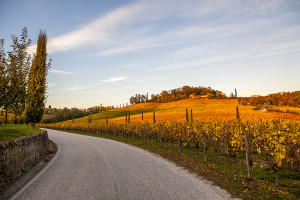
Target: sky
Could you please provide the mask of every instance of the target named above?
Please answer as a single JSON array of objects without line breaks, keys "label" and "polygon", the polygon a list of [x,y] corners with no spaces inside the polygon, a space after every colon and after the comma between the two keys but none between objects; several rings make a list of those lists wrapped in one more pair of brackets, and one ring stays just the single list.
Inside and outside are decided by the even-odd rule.
[{"label": "sky", "polygon": [[86,0],[82,1],[64,0],[0,0],[0,38],[5,40],[5,48],[9,52],[11,43],[11,35],[20,36],[23,27],[27,27],[32,44],[27,51],[34,53],[36,47],[37,37],[40,30],[46,30],[48,41],[47,47],[48,59],[52,59],[52,64],[47,77],[48,85],[46,106],[50,105],[57,108],[70,107],[86,108],[99,105],[118,105],[128,102],[130,97],[136,94],[157,94],[164,90],[179,88],[185,85],[211,87],[228,95],[236,88],[239,96],[264,95],[272,93],[294,91],[300,90],[300,0],[202,0],[109,0]]}]

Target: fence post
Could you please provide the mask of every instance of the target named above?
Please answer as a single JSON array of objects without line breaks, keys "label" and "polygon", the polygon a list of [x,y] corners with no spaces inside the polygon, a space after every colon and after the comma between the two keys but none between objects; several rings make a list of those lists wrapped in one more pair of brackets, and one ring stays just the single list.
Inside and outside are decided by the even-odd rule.
[{"label": "fence post", "polygon": [[248,139],[247,132],[245,129],[244,125],[242,128],[243,130],[244,138],[245,148],[246,158],[247,170],[248,174],[248,178],[250,179],[254,178],[252,176],[252,161],[250,157],[250,152]]},{"label": "fence post", "polygon": [[159,123],[159,134],[160,146],[162,147],[163,146],[161,132],[161,125]]},{"label": "fence post", "polygon": [[188,109],[186,107],[186,122],[188,123],[189,122]]}]

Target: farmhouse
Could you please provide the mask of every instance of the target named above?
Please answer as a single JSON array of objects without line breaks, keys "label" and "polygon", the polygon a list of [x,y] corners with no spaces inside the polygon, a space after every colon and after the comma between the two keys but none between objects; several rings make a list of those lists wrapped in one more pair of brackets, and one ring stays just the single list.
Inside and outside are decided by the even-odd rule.
[{"label": "farmhouse", "polygon": [[114,106],[107,106],[106,108],[107,110],[112,109],[114,109]]},{"label": "farmhouse", "polygon": [[203,99],[208,98],[208,95],[200,95],[192,94],[188,97],[190,97],[190,99],[202,99],[205,98]]}]

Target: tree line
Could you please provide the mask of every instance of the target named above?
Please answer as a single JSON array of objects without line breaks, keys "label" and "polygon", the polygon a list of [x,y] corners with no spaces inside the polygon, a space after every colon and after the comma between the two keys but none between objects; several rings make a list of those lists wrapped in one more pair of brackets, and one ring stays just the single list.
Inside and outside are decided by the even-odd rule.
[{"label": "tree line", "polygon": [[190,95],[198,96],[201,95],[207,95],[207,99],[208,98],[224,99],[228,97],[222,92],[217,90],[215,90],[210,87],[206,87],[198,86],[200,87],[183,86],[183,87],[166,91],[168,90],[164,90],[159,94],[152,94],[150,99],[148,101],[148,92],[147,95],[140,94],[136,94],[135,96],[130,97],[130,103],[133,104],[144,102],[146,101],[149,102],[163,103],[177,101],[182,99],[186,99],[190,98]]},{"label": "tree line", "polygon": [[70,109],[66,107],[62,109],[50,108],[45,108],[44,110],[44,114],[43,118],[41,122],[44,123],[56,123],[58,122],[70,120],[83,117],[88,115],[97,113],[99,111],[90,112],[85,109],[73,108]]},{"label": "tree line", "polygon": [[46,87],[46,76],[51,64],[51,59],[47,64],[47,52],[46,48],[47,42],[47,36],[46,32],[40,31],[38,37],[36,53],[32,56],[27,52],[28,48],[31,44],[31,41],[28,37],[28,33],[27,28],[23,28],[22,33],[20,38],[12,34],[12,50],[6,52],[4,47],[5,43],[4,39],[0,39],[0,109],[5,111],[5,119],[4,123],[8,122],[7,118],[8,112],[12,112],[15,116],[15,122],[16,124],[21,115],[25,115],[25,120],[28,124],[30,122],[34,124],[38,122],[42,119],[45,101],[46,99],[45,95]]},{"label": "tree line", "polygon": [[285,105],[295,107],[300,107],[300,91],[295,91],[293,92],[282,92],[266,95],[268,96],[262,96],[256,95],[258,96],[244,97],[240,98],[240,100],[243,105],[247,105],[249,103],[252,105],[261,105],[265,104],[270,105]]}]

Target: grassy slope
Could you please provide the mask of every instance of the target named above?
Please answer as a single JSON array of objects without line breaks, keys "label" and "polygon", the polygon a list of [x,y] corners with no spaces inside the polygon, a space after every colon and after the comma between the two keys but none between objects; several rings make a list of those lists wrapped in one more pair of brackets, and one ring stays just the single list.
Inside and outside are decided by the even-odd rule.
[{"label": "grassy slope", "polygon": [[19,125],[0,125],[0,141],[12,140],[29,134],[33,134],[40,133],[41,131],[41,129],[37,128],[32,128],[31,126]]}]

